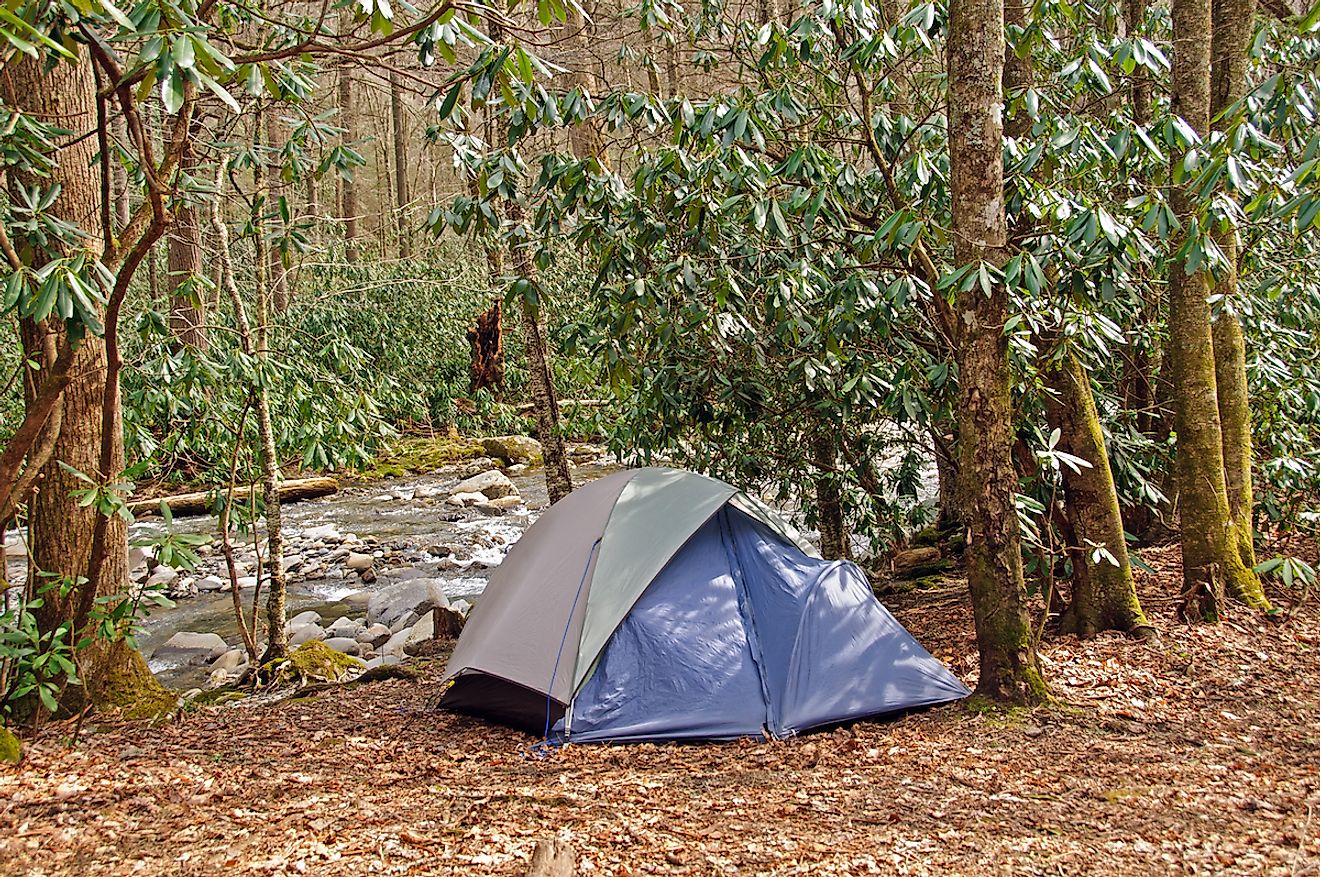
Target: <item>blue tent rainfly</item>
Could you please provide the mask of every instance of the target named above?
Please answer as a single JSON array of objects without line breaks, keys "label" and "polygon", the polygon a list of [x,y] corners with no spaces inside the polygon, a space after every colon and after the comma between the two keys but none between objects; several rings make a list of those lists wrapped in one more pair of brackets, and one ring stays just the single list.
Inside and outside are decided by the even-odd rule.
[{"label": "blue tent rainfly", "polygon": [[556,741],[728,740],[742,737],[783,738],[816,727],[956,700],[969,690],[911,636],[876,599],[862,571],[849,562],[823,562],[787,523],[761,502],[716,479],[675,469],[643,468],[616,473],[585,485],[547,511],[522,537],[490,579],[450,659],[440,706],[527,729]]}]

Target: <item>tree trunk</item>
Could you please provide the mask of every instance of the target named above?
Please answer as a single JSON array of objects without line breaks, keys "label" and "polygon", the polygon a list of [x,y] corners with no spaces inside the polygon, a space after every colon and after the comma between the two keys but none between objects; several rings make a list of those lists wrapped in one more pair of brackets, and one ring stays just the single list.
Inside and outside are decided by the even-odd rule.
[{"label": "tree trunk", "polygon": [[959,506],[958,469],[956,456],[957,438],[953,433],[951,424],[947,424],[950,428],[946,434],[945,425],[936,421],[929,428],[936,467],[938,490],[938,515],[936,521],[936,528],[941,530],[960,525],[966,519]]},{"label": "tree trunk", "polygon": [[[340,179],[340,195],[339,214],[343,229],[346,261],[353,262],[357,261],[358,209],[356,186],[353,177],[355,170],[349,170],[349,176]],[[354,69],[351,61],[346,61],[339,66],[337,89],[339,109],[339,126],[344,129],[343,141],[352,141],[355,121],[354,108]]]},{"label": "tree trunk", "polygon": [[410,202],[408,171],[407,140],[405,127],[404,104],[404,94],[400,78],[396,72],[390,71],[390,90],[396,197],[399,253],[401,259],[410,259],[412,254],[411,227],[408,217]]},{"label": "tree trunk", "polygon": [[[178,344],[203,352],[207,345],[205,304],[199,283],[203,273],[200,221],[197,209],[183,199],[175,211],[175,220],[168,234],[167,255],[167,290],[169,297],[169,323],[173,337]],[[198,169],[198,159],[194,137],[198,130],[194,125],[180,155],[180,173],[189,176],[195,175]]]},{"label": "tree trunk", "polygon": [[[1226,305],[1215,320],[1212,332],[1214,346],[1216,386],[1230,515],[1242,564],[1249,570],[1256,566],[1254,547],[1251,417],[1245,363],[1245,339],[1236,308],[1239,289],[1238,264],[1239,243],[1236,228],[1216,229],[1215,238],[1227,263],[1215,287]],[[1247,69],[1256,8],[1255,0],[1213,0],[1212,17],[1211,116],[1217,129],[1226,131],[1233,126],[1234,117],[1226,113],[1246,95]],[[1270,608],[1257,576],[1228,580],[1231,595],[1257,608]]]},{"label": "tree trunk", "polygon": [[820,532],[822,557],[827,560],[850,559],[849,541],[843,513],[842,492],[838,479],[837,464],[838,452],[835,437],[827,425],[815,429],[811,437],[812,462],[817,471],[815,481],[818,527]]},{"label": "tree trunk", "polygon": [[[116,235],[120,234],[127,226],[131,218],[130,182],[127,168],[116,152],[112,160],[116,223],[115,227]],[[122,111],[116,113],[111,121],[112,143],[127,145],[128,136],[125,118]]]},{"label": "tree trunk", "polygon": [[[1089,378],[1075,357],[1068,353],[1058,368],[1047,375],[1055,394],[1048,399],[1050,425],[1060,430],[1059,450],[1089,462],[1091,466],[1078,471],[1062,466],[1066,516],[1072,532],[1068,548],[1073,570],[1072,598],[1063,619],[1063,630],[1087,637],[1104,630],[1131,632],[1149,627],[1136,594],[1115,486]],[[1099,545],[1110,555],[1092,559]]]},{"label": "tree trunk", "polygon": [[[1187,275],[1183,260],[1171,259],[1169,271],[1169,327],[1168,356],[1176,436],[1175,480],[1177,485],[1184,582],[1183,613],[1188,616],[1218,621],[1225,589],[1237,594],[1259,593],[1259,583],[1251,569],[1243,564],[1230,514],[1226,483],[1209,304],[1209,277],[1204,271]],[[1172,75],[1173,111],[1204,137],[1209,131],[1210,109],[1211,0],[1174,0],[1172,7],[1174,37]],[[1196,196],[1188,184],[1171,186],[1171,204],[1184,230],[1196,219]],[[1184,157],[1171,155],[1171,174]],[[1171,251],[1176,251],[1182,244],[1181,238],[1172,242]]]},{"label": "tree trunk", "polygon": [[[288,273],[283,256],[279,248],[270,245],[266,261],[271,307],[274,314],[281,315],[287,311],[290,303]],[[271,149],[278,149],[284,136],[276,109],[276,104],[267,101],[262,111],[265,131],[264,141]],[[267,210],[272,212],[278,205],[278,199],[281,193],[277,175],[269,173],[266,177],[265,193],[267,201]]]},{"label": "tree trunk", "polygon": [[[1034,703],[1048,696],[1033,646],[1024,585],[1015,498],[1018,485],[1012,459],[1013,426],[1006,339],[1003,332],[1008,306],[1007,290],[998,283],[987,293],[977,286],[958,295],[959,331],[956,341],[960,391],[959,422],[961,496],[969,530],[967,564],[980,659],[977,693],[992,699],[1020,703]],[[1007,260],[1007,231],[1003,187],[1002,75],[1005,49],[1003,0],[954,0],[950,5],[948,56],[951,204],[955,258],[958,266],[1001,265]]]},{"label": "tree trunk", "polygon": [[[48,584],[39,571],[73,579],[90,575],[92,539],[100,512],[80,506],[70,493],[88,486],[61,468],[60,462],[95,478],[100,471],[103,436],[102,408],[106,375],[106,353],[104,340],[88,333],[74,351],[70,381],[63,396],[62,421],[49,461],[42,468],[40,485],[28,505],[28,545],[32,555],[28,586],[34,589]],[[76,63],[61,63],[46,72],[41,64],[22,57],[8,65],[4,79],[7,104],[40,119],[58,120],[60,126],[81,133],[58,146],[56,169],[42,185],[58,182],[62,188],[49,213],[88,230],[98,228],[100,193],[94,160],[97,139],[80,135],[96,127],[94,84],[90,62],[82,56]],[[67,687],[61,705],[72,712],[87,704],[158,714],[173,705],[174,699],[153,677],[141,655],[123,640],[92,636],[90,644],[77,654],[82,687]],[[39,629],[47,636],[73,621],[76,641],[83,633],[79,610],[94,598],[126,595],[130,587],[127,557],[127,526],[121,518],[110,518],[102,541],[106,555],[98,577],[99,592],[92,596],[75,587],[65,596],[49,590],[36,614]],[[56,347],[68,342],[62,321],[51,320],[39,325],[26,320],[20,324],[20,338],[27,358],[44,363],[48,332],[56,338]],[[121,427],[117,419],[113,423],[111,465],[116,473],[124,468]],[[47,253],[26,251],[23,260],[35,266],[45,262]],[[99,256],[100,238],[92,234],[84,244]],[[24,386],[39,386],[40,380],[29,380]],[[30,391],[24,402],[34,402]]]}]

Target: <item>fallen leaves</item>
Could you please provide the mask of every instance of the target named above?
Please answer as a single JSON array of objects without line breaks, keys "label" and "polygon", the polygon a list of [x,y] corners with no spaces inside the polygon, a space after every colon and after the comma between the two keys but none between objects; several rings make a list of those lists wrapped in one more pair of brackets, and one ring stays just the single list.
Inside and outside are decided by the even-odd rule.
[{"label": "fallen leaves", "polygon": [[[579,874],[624,877],[652,874],[964,875],[1051,873],[1315,874],[1320,867],[1314,815],[1320,804],[1320,613],[1304,607],[1280,625],[1241,618],[1219,627],[1188,627],[1173,621],[1171,604],[1149,601],[1160,640],[1143,644],[1115,636],[1047,639],[1041,652],[1061,707],[1029,713],[972,714],[957,706],[765,744],[580,746],[534,750],[525,734],[431,710],[441,665],[424,664],[422,682],[387,681],[297,702],[211,708],[163,728],[105,723],[75,748],[59,740],[59,728],[30,746],[25,764],[0,772],[0,872],[46,877],[107,873],[191,875],[522,875],[537,840],[558,835],[577,850]],[[894,607],[901,621],[970,682],[976,674],[968,606],[951,590]]]}]

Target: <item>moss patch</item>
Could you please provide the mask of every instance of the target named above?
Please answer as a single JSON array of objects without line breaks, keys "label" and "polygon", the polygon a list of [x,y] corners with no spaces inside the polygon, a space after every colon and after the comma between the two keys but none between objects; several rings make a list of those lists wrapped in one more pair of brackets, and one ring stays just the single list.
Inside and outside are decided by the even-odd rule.
[{"label": "moss patch", "polygon": [[315,682],[334,682],[363,668],[363,662],[351,656],[335,651],[320,641],[310,641],[294,649],[286,658],[273,661],[265,666],[266,674],[275,684],[289,684],[304,685]]},{"label": "moss patch", "polygon": [[22,750],[20,740],[5,727],[0,726],[0,763],[8,763],[17,764],[22,760]]},{"label": "moss patch", "polygon": [[446,436],[433,438],[412,438],[404,440],[387,454],[378,459],[373,465],[360,473],[362,477],[368,479],[401,477],[408,474],[419,474],[434,471],[450,464],[483,456],[485,452],[480,443],[461,438]]}]

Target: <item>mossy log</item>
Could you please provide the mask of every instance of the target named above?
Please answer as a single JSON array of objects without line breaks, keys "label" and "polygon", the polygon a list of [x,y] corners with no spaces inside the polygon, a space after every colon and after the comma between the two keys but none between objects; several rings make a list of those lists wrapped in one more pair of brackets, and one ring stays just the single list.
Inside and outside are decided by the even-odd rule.
[{"label": "mossy log", "polygon": [[[213,508],[216,491],[224,488],[215,488],[208,491],[192,492],[157,498],[130,501],[129,508],[136,517],[147,517],[159,514],[160,502],[165,502],[175,516],[199,515],[209,513]],[[285,481],[278,485],[279,502],[286,503],[332,495],[339,490],[339,481],[330,477],[315,477]],[[236,487],[233,494],[235,502],[244,503],[248,501],[251,487]]]}]

